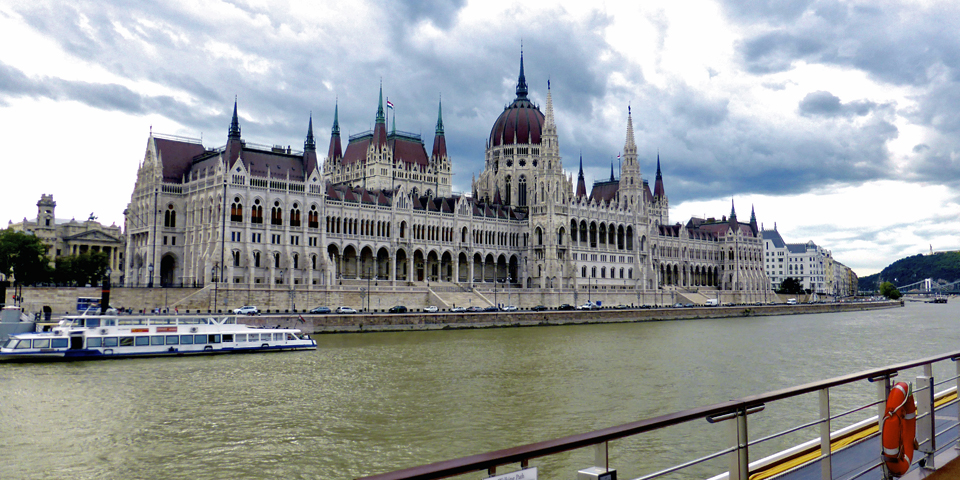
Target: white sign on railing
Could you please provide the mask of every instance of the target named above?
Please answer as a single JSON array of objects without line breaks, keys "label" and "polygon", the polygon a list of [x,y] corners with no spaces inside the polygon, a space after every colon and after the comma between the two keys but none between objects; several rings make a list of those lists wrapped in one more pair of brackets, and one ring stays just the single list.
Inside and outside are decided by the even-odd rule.
[{"label": "white sign on railing", "polygon": [[483,480],[537,480],[537,475],[538,467],[532,467],[526,469],[496,476],[488,477]]}]

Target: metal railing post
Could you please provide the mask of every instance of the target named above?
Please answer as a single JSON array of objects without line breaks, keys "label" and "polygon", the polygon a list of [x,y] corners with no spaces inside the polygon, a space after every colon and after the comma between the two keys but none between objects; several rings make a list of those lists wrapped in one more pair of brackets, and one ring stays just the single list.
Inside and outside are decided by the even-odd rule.
[{"label": "metal railing post", "polygon": [[603,442],[595,445],[595,456],[594,465],[605,469],[609,469],[608,460],[608,442]]},{"label": "metal railing post", "polygon": [[749,462],[748,447],[747,424],[747,413],[745,407],[739,407],[734,415],[733,422],[731,422],[731,439],[736,450],[730,453],[729,480],[747,480],[749,476]]},{"label": "metal railing post", "polygon": [[886,401],[889,395],[890,389],[890,376],[884,376],[876,381],[879,405],[878,403],[878,421],[881,427],[886,408]]},{"label": "metal railing post", "polygon": [[821,462],[821,478],[824,480],[832,480],[832,465],[830,408],[829,389],[824,388],[819,391],[820,416],[821,420],[820,427]]},{"label": "metal railing post", "polygon": [[934,397],[934,380],[932,376],[926,375],[933,372],[929,364],[924,367],[925,376],[917,376],[917,393],[915,397],[917,410],[917,432],[916,439],[919,444],[919,451],[925,453],[924,468],[934,469],[934,456],[936,451]]}]

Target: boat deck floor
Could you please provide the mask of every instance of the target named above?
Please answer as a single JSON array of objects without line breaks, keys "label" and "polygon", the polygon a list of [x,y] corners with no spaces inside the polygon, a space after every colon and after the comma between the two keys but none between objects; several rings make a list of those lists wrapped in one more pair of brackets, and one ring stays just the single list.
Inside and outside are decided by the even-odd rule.
[{"label": "boat deck floor", "polygon": [[[951,463],[960,453],[957,449],[958,438],[957,417],[943,415],[936,418],[937,440],[937,449],[933,462],[935,467],[942,468],[942,472],[937,469],[921,468],[918,464],[919,459],[923,458],[923,452],[916,451],[912,468],[900,479],[905,480],[934,480],[959,479],[960,475],[949,475],[949,471],[960,473],[960,461]],[[883,473],[879,466],[881,446],[879,436],[875,435],[841,450],[835,451],[832,456],[832,478],[838,480],[883,480]],[[775,478],[779,480],[821,480],[821,460],[815,460]]]}]

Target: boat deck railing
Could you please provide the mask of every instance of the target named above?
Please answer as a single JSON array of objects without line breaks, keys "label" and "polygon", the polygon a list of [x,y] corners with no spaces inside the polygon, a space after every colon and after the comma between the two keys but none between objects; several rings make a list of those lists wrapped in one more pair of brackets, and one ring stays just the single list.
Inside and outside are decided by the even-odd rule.
[{"label": "boat deck railing", "polygon": [[[515,465],[522,469],[530,468],[532,460],[584,448],[595,448],[593,472],[601,472],[592,478],[605,479],[603,473],[613,471],[618,465],[609,465],[611,442],[679,425],[705,421],[710,424],[726,424],[728,439],[727,448],[644,475],[634,480],[651,480],[713,460],[721,462],[726,458],[728,470],[710,480],[742,480],[767,478],[797,468],[796,459],[806,457],[806,465],[819,462],[819,475],[812,475],[809,467],[800,478],[841,479],[882,478],[879,450],[853,462],[846,458],[842,467],[835,468],[833,460],[845,448],[876,437],[878,418],[882,418],[887,397],[898,373],[912,369],[921,369],[922,375],[917,376],[914,395],[917,406],[917,437],[920,447],[914,455],[913,462],[932,466],[937,452],[948,447],[945,432],[951,429],[950,444],[956,444],[957,413],[937,419],[937,411],[957,404],[956,388],[960,382],[960,351],[949,353],[833,378],[698,408],[690,409],[585,433],[364,477],[360,480],[392,480],[439,479],[475,472],[496,475],[497,469]],[[820,409],[817,419],[767,436],[751,439],[747,418],[774,403],[809,394],[817,394]],[[750,457],[751,448],[792,433],[819,426],[819,439],[753,462]],[[848,386],[864,386],[863,382],[874,385],[877,400],[840,412],[831,410],[831,389]],[[953,361],[955,375],[934,383],[934,365]],[[859,412],[870,412],[874,407],[876,413],[858,423],[847,417]],[[831,425],[839,425],[842,418],[852,424],[842,429],[832,430]],[[936,391],[949,391],[950,395],[935,395]]]}]

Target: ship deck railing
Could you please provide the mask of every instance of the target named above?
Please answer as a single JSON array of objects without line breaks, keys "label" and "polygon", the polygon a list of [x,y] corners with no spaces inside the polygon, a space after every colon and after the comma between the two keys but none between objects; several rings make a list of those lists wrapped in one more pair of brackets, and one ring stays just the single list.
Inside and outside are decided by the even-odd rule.
[{"label": "ship deck railing", "polygon": [[[494,477],[500,468],[503,473],[530,468],[533,460],[581,449],[594,448],[594,465],[583,470],[599,480],[619,477],[603,475],[620,467],[641,470],[648,465],[610,465],[609,460],[616,441],[694,422],[726,428],[728,441],[726,448],[636,477],[635,480],[654,480],[709,462],[726,462],[726,470],[709,480],[817,479],[826,480],[886,479],[881,461],[878,419],[882,416],[891,387],[898,381],[911,381],[896,376],[919,370],[913,391],[917,407],[917,440],[920,447],[915,453],[910,471],[902,478],[906,480],[923,478],[935,468],[957,456],[958,436],[957,388],[960,383],[960,351],[948,353],[751,396],[703,407],[695,408],[584,433],[363,477],[359,480],[420,480],[446,478],[478,471]],[[752,438],[747,419],[777,402],[799,398],[804,395],[815,396],[818,401],[816,419],[773,434]],[[837,413],[831,410],[831,390],[840,387],[863,388],[868,385],[877,393],[874,400]],[[819,431],[819,437],[754,461],[750,457],[751,450],[769,441],[810,429]],[[936,382],[933,375],[935,365],[950,372],[949,377]],[[856,422],[851,415],[868,413],[867,417]],[[562,478],[577,478],[578,472],[566,472]],[[845,422],[849,424],[835,430],[831,427]]]}]

